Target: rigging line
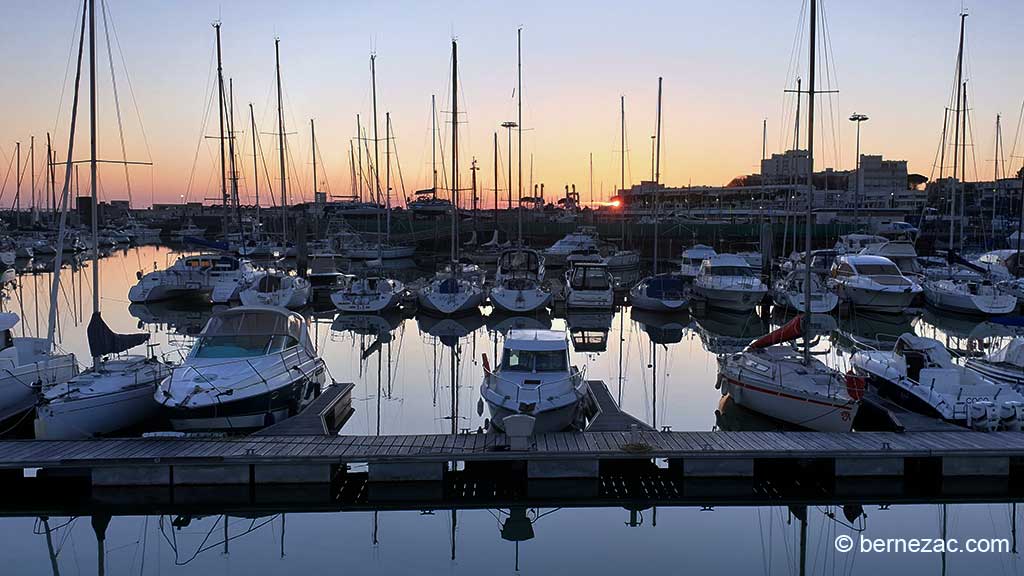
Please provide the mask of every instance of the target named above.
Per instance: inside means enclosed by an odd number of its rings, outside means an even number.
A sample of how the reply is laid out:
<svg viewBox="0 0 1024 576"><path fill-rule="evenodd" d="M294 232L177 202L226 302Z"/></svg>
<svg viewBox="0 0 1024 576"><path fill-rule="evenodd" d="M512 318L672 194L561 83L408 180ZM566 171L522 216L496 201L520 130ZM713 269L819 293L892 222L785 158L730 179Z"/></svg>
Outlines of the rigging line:
<svg viewBox="0 0 1024 576"><path fill-rule="evenodd" d="M213 67L215 51L211 51L210 61L208 67L208 75L206 86L207 101L204 107L199 134L197 141L191 168L185 191L183 195L185 203L191 199L191 193L197 166L199 153L205 140L205 133L207 128L207 124L212 106L213 95L212 88Z"/></svg>
<svg viewBox="0 0 1024 576"><path fill-rule="evenodd" d="M398 155L397 140L396 138L395 144L392 145L392 152L394 156L394 163L396 167L402 193L401 197L403 203L406 202L407 194L402 173L401 166ZM394 138L394 128L392 123L391 133L388 137Z"/></svg>
<svg viewBox="0 0 1024 576"><path fill-rule="evenodd" d="M112 94L113 96L122 158L129 209L132 207L132 194L129 170L127 159L124 131L115 71L108 26L107 5L106 0L100 1L104 30L104 34L112 85Z"/></svg>
<svg viewBox="0 0 1024 576"><path fill-rule="evenodd" d="M69 47L69 51L63 79L61 83L61 89L58 101L57 113L52 130L54 134L58 133L57 127L59 126L61 115L64 109L63 99L65 95L72 57L75 53L75 43L73 39ZM72 39L79 37L79 21L85 20L81 17L82 11L76 11L75 22L72 32ZM80 9L84 9L85 3L79 3Z"/></svg>
<svg viewBox="0 0 1024 576"><path fill-rule="evenodd" d="M1024 124L1024 99L1022 99L1017 125L1015 130L1013 143L1011 147L1011 151L1009 157L1011 161L1015 158L1019 158L1016 155L1018 140L1021 134L1021 129Z"/></svg>
<svg viewBox="0 0 1024 576"><path fill-rule="evenodd" d="M142 118L141 113L141 109L138 105L133 86L130 77L124 53L120 44L115 25L111 15L110 22L110 29L121 60L122 67L125 72L125 83L127 84L141 132L143 143L146 149L147 159L152 163L152 154ZM106 0L104 0L104 12L106 12ZM106 25L106 16L105 18L105 27Z"/></svg>
<svg viewBox="0 0 1024 576"><path fill-rule="evenodd" d="M2 186L0 186L0 202L2 202L2 199L5 192L7 183L15 160L15 158L12 154L8 167L7 171L4 178Z"/></svg>

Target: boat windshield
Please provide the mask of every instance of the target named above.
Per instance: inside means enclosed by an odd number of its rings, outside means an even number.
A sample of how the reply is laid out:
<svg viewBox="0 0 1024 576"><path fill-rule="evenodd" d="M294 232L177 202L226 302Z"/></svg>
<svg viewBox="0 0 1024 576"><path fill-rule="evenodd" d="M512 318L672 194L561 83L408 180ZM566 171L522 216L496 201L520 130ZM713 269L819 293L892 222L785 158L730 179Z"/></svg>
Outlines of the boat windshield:
<svg viewBox="0 0 1024 576"><path fill-rule="evenodd" d="M751 277L754 275L752 271L749 267L737 266L714 266L708 268L708 275L722 276Z"/></svg>
<svg viewBox="0 0 1024 576"><path fill-rule="evenodd" d="M522 372L564 372L568 370L568 362L565 350L533 351L505 349L502 361L501 369L505 371Z"/></svg>
<svg viewBox="0 0 1024 576"><path fill-rule="evenodd" d="M856 267L859 274L869 276L882 276L886 275L897 276L901 275L900 270L893 264L857 264Z"/></svg>
<svg viewBox="0 0 1024 576"><path fill-rule="evenodd" d="M287 335L214 335L202 337L196 346L193 356L197 358L245 358L261 356L285 350L297 345L299 340Z"/></svg>
<svg viewBox="0 0 1024 576"><path fill-rule="evenodd" d="M578 290L608 290L610 286L608 275L604 268L592 267L581 267L576 269L571 278L571 288Z"/></svg>

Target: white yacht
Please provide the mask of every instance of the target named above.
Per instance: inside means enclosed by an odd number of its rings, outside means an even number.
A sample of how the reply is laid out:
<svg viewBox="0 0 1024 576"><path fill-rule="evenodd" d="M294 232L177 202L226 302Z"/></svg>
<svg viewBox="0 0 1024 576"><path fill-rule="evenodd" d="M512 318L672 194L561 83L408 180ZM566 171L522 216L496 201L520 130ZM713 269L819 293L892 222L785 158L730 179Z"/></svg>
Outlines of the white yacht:
<svg viewBox="0 0 1024 576"><path fill-rule="evenodd" d="M13 330L20 318L14 313L0 313L0 421L4 421L17 414L23 413L34 405L37 392L44 387L50 387L68 380L78 375L79 369L75 356L71 354L59 354L52 352L49 342L43 338L13 337Z"/></svg>
<svg viewBox="0 0 1024 576"><path fill-rule="evenodd" d="M172 234L172 239L177 242L184 242L190 238L198 238L200 239L204 237L206 230L195 225L191 218L189 218L184 225L176 230Z"/></svg>
<svg viewBox="0 0 1024 576"><path fill-rule="evenodd" d="M783 327L751 344L745 351L719 356L719 384L723 393L729 395L736 404L781 421L816 431L850 432L859 409L863 388L858 381L846 378L839 372L830 368L814 357L807 358L785 342L801 335L801 324L805 317L801 315Z"/></svg>
<svg viewBox="0 0 1024 576"><path fill-rule="evenodd" d="M710 306L735 311L751 311L761 302L768 290L745 259L732 254L720 254L704 259L693 285L695 294L706 301Z"/></svg>
<svg viewBox="0 0 1024 576"><path fill-rule="evenodd" d="M158 383L170 374L170 366L155 358L142 355L127 355L110 360L102 359L109 354L118 354L147 342L149 333L127 334L115 334L104 322L98 312L94 312L88 328L90 350L96 364L73 378L43 387L34 424L36 438L51 440L79 439L110 434L139 424L156 415L156 405L151 398Z"/></svg>
<svg viewBox="0 0 1024 576"><path fill-rule="evenodd" d="M973 264L984 269L989 277L1002 281L1015 279L1018 271L1023 263L1018 261L1018 253L1016 249L1003 249L990 251L981 255Z"/></svg>
<svg viewBox="0 0 1024 576"><path fill-rule="evenodd" d="M411 258L415 253L415 246L407 246L384 244L368 244L352 246L344 249L343 253L350 259L355 260L390 260Z"/></svg>
<svg viewBox="0 0 1024 576"><path fill-rule="evenodd" d="M919 281L924 275L924 270L919 261L914 243L905 239L886 241L882 243L872 243L863 248L859 253L863 255L875 255L887 258L895 264L903 275Z"/></svg>
<svg viewBox="0 0 1024 576"><path fill-rule="evenodd" d="M806 276L805 269L797 269L775 280L772 285L771 296L776 306L800 312L807 312L805 304L806 297L805 288ZM827 314L831 312L838 306L839 298L834 292L830 290L826 282L817 274L812 272L811 277L811 289L810 312L814 314Z"/></svg>
<svg viewBox="0 0 1024 576"><path fill-rule="evenodd" d="M335 307L342 312L357 313L376 313L396 308L401 302L401 295L405 288L401 282L374 275L359 276L348 274L342 276L336 285L336 289L332 291L330 298Z"/></svg>
<svg viewBox="0 0 1024 576"><path fill-rule="evenodd" d="M674 312L686 310L689 303L687 282L679 273L664 273L644 278L629 291L629 299L631 307L635 309L656 312Z"/></svg>
<svg viewBox="0 0 1024 576"><path fill-rule="evenodd" d="M857 233L853 233L840 236L833 249L840 255L858 254L867 247L888 243L889 239L883 236Z"/></svg>
<svg viewBox="0 0 1024 576"><path fill-rule="evenodd" d="M704 260L718 254L711 246L697 244L684 250L681 255L681 266L680 273L686 279L691 280L695 279Z"/></svg>
<svg viewBox="0 0 1024 576"><path fill-rule="evenodd" d="M530 313L544 308L550 303L552 296L550 291L544 286L545 260L537 251L523 247L504 250L499 258L494 284L489 293L489 299L497 309L513 313Z"/></svg>
<svg viewBox="0 0 1024 576"><path fill-rule="evenodd" d="M485 372L481 388L481 396L488 406L491 416L490 423L503 431L505 417L517 414L529 415L535 419L533 430L535 434L560 431L577 426L584 417L585 402L589 395L589 388L582 371L570 365L567 340L564 332L551 330L514 329L509 331L505 339L500 364L492 371L484 355Z"/></svg>
<svg viewBox="0 0 1024 576"><path fill-rule="evenodd" d="M239 298L242 304L248 306L257 306L262 305L293 309L302 308L308 304L311 296L311 284L304 278L288 274L281 271L262 271L254 274L253 278L239 291Z"/></svg>
<svg viewBox="0 0 1024 576"><path fill-rule="evenodd" d="M138 303L152 302L185 296L203 296L208 294L213 303L226 303L237 299L241 286L248 284L254 276L254 269L248 260L220 254L202 254L180 257L169 267L163 270L155 270L145 274L137 272L138 282L129 289L129 302Z"/></svg>
<svg viewBox="0 0 1024 576"><path fill-rule="evenodd" d="M927 303L937 309L963 314L989 316L1011 314L1017 307L1017 300L1016 296L1001 289L989 281L982 281L939 279L934 279L923 282L924 295Z"/></svg>
<svg viewBox="0 0 1024 576"><path fill-rule="evenodd" d="M566 307L570 309L612 309L614 304L613 280L604 263L591 263L587 262L578 264L565 272L565 299Z"/></svg>
<svg viewBox="0 0 1024 576"><path fill-rule="evenodd" d="M954 363L947 349L937 340L904 333L898 339L892 351L861 351L854 354L850 361L854 371L868 379L868 383L877 388L880 394L889 398L909 410L941 419L976 430L987 431L999 429L1020 430L1024 417L1024 397L1009 386L999 385L973 371Z"/></svg>
<svg viewBox="0 0 1024 576"><path fill-rule="evenodd" d="M833 265L830 284L842 300L860 309L887 312L901 312L908 308L921 293L922 289L918 283L902 274L898 267L885 257L865 255L846 255L839 257Z"/></svg>
<svg viewBox="0 0 1024 576"><path fill-rule="evenodd" d="M583 226L576 231L568 234L543 251L546 262L554 266L565 265L567 258L574 253L600 249L596 231L593 227Z"/></svg>
<svg viewBox="0 0 1024 576"><path fill-rule="evenodd" d="M154 405L163 407L174 429L185 431L199 430L240 431L262 428L296 414L304 404L318 395L326 379L326 365L318 355L310 339L304 317L279 307L261 306L242 306L215 314L209 321L185 360L153 393Z"/></svg>
<svg viewBox="0 0 1024 576"><path fill-rule="evenodd" d="M965 364L967 368L974 371L983 377L999 384L1009 385L1019 391L1024 387L1024 337L1018 336L1012 339L1004 346L982 357L967 359Z"/></svg>

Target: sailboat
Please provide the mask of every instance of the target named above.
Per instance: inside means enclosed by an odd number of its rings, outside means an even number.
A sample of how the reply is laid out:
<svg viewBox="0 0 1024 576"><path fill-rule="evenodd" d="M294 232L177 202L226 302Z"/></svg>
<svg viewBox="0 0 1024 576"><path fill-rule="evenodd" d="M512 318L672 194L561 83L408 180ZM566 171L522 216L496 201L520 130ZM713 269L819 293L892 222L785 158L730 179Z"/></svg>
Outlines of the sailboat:
<svg viewBox="0 0 1024 576"><path fill-rule="evenodd" d="M438 197L437 172L436 164L437 134L436 122L437 114L435 96L431 95L431 123L432 127L431 158L432 186L428 189L419 190L415 192L415 199L408 200L406 206L415 216L431 218L447 215L452 209L452 204L449 200Z"/></svg>
<svg viewBox="0 0 1024 576"><path fill-rule="evenodd" d="M463 267L458 258L459 243L458 238L458 115L457 41L452 40L452 159L451 194L455 208L451 212L451 262L447 268L435 274L434 278L418 292L418 304L428 312L444 315L453 315L469 313L477 310L483 299L483 288L479 283L463 275Z"/></svg>
<svg viewBox="0 0 1024 576"><path fill-rule="evenodd" d="M300 308L308 304L311 294L311 284L303 277L289 274L282 270L262 270L255 273L252 278L239 292L239 297L244 306L264 305L295 309ZM285 137L279 51L280 39L275 39L275 53L279 133L279 145L282 151L280 155L280 173L282 194L281 198L282 214L282 229L284 233L285 244L287 244L287 223L288 213L286 168L284 159L286 142Z"/></svg>
<svg viewBox="0 0 1024 576"><path fill-rule="evenodd" d="M673 312L686 309L689 302L686 291L685 280L681 275L674 273L658 274L658 219L659 208L657 183L660 179L660 147L662 92L662 77L658 78L658 92L656 134L654 213L653 274L637 283L630 291L630 302L633 307L645 310L660 312Z"/></svg>
<svg viewBox="0 0 1024 576"><path fill-rule="evenodd" d="M741 353L719 356L719 385L724 395L728 394L736 404L784 422L817 431L848 432L852 429L864 390L864 380L852 375L845 376L811 356L811 323L809 315L802 314L777 330L755 341ZM804 310L812 309L811 230L813 199L813 173L815 85L815 68L817 0L810 0L810 20L808 146L808 167L804 268ZM802 336L802 354L785 343Z"/></svg>
<svg viewBox="0 0 1024 576"><path fill-rule="evenodd" d="M102 318L100 309L99 252L93 249L92 273L93 311L87 330L93 366L69 381L43 387L34 425L36 437L42 439L73 439L108 434L137 424L155 414L156 405L151 398L157 384L170 374L170 366L152 357L136 355L123 356L113 360L105 359L107 355L120 354L144 343L149 339L149 333L119 334L113 332ZM97 180L97 153L95 39L95 0L86 0L90 41L90 182L92 211L91 221L94 246L98 235ZM72 115L76 115L78 88L76 84ZM74 120L72 120L72 131L70 140L74 140Z"/></svg>
<svg viewBox="0 0 1024 576"><path fill-rule="evenodd" d="M520 201L517 209L518 237L516 246L503 251L499 257L494 285L489 294L490 301L498 309L513 313L531 313L546 307L552 299L551 291L544 284L545 269L543 256L538 252L525 246L522 235L522 207ZM520 169L518 174L519 198L522 198L522 148L521 144L522 130L522 115L521 56L518 60L519 84L517 92L519 147L518 152ZM517 38L519 49L517 53L521 55L521 29Z"/></svg>

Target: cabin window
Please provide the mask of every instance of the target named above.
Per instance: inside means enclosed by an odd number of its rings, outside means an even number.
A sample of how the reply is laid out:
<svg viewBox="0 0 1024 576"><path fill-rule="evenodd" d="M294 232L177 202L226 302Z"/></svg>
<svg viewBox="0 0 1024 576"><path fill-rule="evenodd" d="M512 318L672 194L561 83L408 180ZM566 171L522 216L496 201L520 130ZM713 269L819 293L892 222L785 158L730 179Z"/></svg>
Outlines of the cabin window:
<svg viewBox="0 0 1024 576"><path fill-rule="evenodd" d="M0 350L4 350L13 346L14 346L13 336L10 330L4 330L0 339Z"/></svg>
<svg viewBox="0 0 1024 576"><path fill-rule="evenodd" d="M837 270L837 275L840 276L846 276L846 277L854 275L854 271L850 265L846 263L842 263Z"/></svg>
<svg viewBox="0 0 1024 576"><path fill-rule="evenodd" d="M752 277L753 273L750 268L739 266L715 266L713 267L709 267L708 271L708 275L737 277Z"/></svg>
<svg viewBox="0 0 1024 576"><path fill-rule="evenodd" d="M194 358L241 358L262 356L266 354L271 340L278 337L263 335L227 335L204 336L195 347Z"/></svg>
<svg viewBox="0 0 1024 576"><path fill-rule="evenodd" d="M516 372L564 372L568 370L568 359L564 350L535 351L517 350L506 349L503 356L502 370Z"/></svg>
<svg viewBox="0 0 1024 576"><path fill-rule="evenodd" d="M894 264L859 264L857 268L860 274L870 276L890 275L897 276L901 275L899 270Z"/></svg>

